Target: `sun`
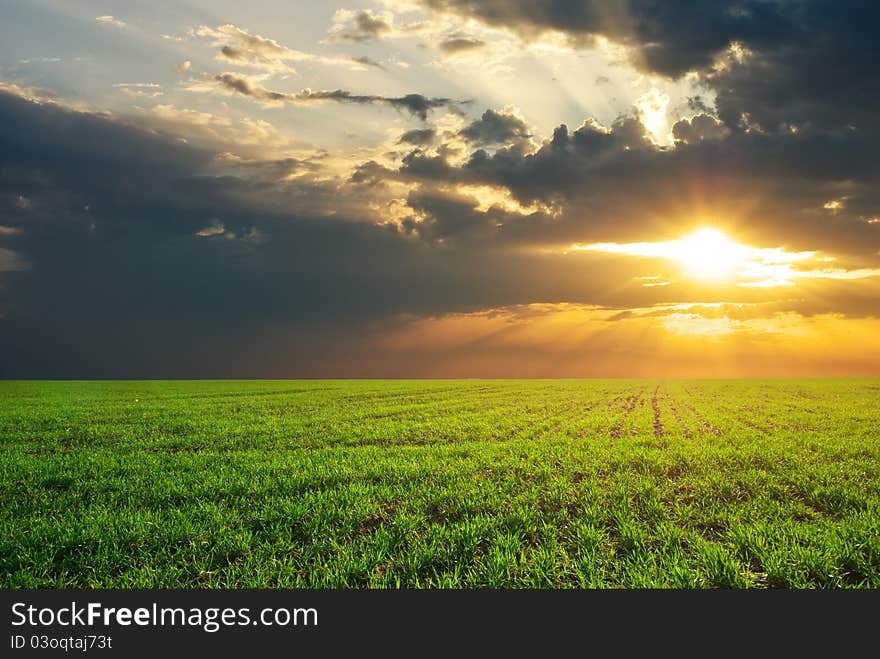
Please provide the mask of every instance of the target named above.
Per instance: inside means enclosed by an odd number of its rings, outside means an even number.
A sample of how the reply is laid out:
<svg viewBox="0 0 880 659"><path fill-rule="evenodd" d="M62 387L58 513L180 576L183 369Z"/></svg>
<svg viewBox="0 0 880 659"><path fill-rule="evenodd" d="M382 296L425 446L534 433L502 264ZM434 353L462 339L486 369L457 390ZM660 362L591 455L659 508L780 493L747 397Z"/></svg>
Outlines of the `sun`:
<svg viewBox="0 0 880 659"><path fill-rule="evenodd" d="M857 278L878 276L880 269L865 269L849 271L827 266L835 257L822 257L817 261L817 251L790 252L783 247L757 247L739 243L718 228L703 226L677 239L653 242L575 244L570 249L595 251L664 260L675 266L690 281L716 286L763 287L794 286L798 280L813 278ZM653 270L637 278L645 287L666 286L673 283Z"/></svg>
<svg viewBox="0 0 880 659"><path fill-rule="evenodd" d="M730 238L723 231L713 228L705 227L696 230L675 243L676 247L673 257L686 271L689 276L696 279L715 282L728 279L734 276L741 258L741 246Z"/></svg>

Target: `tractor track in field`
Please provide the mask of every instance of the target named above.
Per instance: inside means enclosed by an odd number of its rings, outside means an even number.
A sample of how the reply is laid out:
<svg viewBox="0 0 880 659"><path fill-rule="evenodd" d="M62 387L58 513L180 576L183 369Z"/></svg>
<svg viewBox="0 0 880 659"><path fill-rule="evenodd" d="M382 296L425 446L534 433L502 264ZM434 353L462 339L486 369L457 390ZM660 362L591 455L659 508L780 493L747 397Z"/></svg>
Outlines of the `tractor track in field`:
<svg viewBox="0 0 880 659"><path fill-rule="evenodd" d="M653 435L658 438L664 435L664 429L660 415L660 409L658 401L658 395L659 385L657 385L654 390L651 402L653 411Z"/></svg>

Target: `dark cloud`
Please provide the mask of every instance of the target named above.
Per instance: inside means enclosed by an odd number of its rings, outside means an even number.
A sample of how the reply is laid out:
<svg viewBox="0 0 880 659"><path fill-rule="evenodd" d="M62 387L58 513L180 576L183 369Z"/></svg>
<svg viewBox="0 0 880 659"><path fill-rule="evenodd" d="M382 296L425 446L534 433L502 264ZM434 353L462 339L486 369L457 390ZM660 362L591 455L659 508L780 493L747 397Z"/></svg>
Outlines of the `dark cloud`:
<svg viewBox="0 0 880 659"><path fill-rule="evenodd" d="M451 12L495 26L510 28L529 40L548 30L559 31L576 43L589 44L598 36L629 47L631 63L643 71L675 78L693 70L717 98L718 115L729 128L758 127L765 131L797 129L842 129L850 125L867 132L877 132L876 118L880 100L876 71L880 68L880 48L876 48L875 26L880 19L880 5L868 2L835 3L824 0L722 0L715 2L691 0L607 2L603 0L420 0L422 4L436 11ZM710 108L697 96L693 111L708 113Z"/></svg>
<svg viewBox="0 0 880 659"><path fill-rule="evenodd" d="M732 132L712 117L701 115L676 124L677 148L658 150L637 118L621 118L609 131L589 121L573 131L562 125L535 151L520 142L493 152L477 149L462 164L453 166L442 154L415 150L402 159L400 168L394 171L375 165L360 172L364 180L395 179L438 186L487 185L509 190L516 201L526 206L538 203L559 207L559 214L552 222L522 223L506 222L494 239L549 244L597 241L642 241L646 235L675 237L670 231L708 220L760 245L785 245L804 250L822 249L855 254L876 254L880 247L880 224L865 221L880 213L880 162L874 157L876 146L853 131L840 134L772 134ZM843 195L848 196L830 223L824 204Z"/></svg>
<svg viewBox="0 0 880 659"><path fill-rule="evenodd" d="M530 303L585 303L621 309L667 302L701 302L707 292L687 287L646 288L634 279L630 262L602 254L569 255L504 247L540 242L542 236L587 235L591 223L601 222L575 191L577 186L590 185L588 196L608 196L617 223L637 223L656 190L650 185L639 207L621 204L622 195L643 194L642 159L658 158L657 170L682 166L661 160L671 155L643 145L635 124L622 123L610 134L588 126L573 132L562 129L534 154L507 148L494 156L476 155L463 167L436 170L476 181L506 181L520 196L547 196L554 174L574 207L563 219L494 205L483 211L477 197L424 182L406 198L411 214L398 227L376 225L385 218L369 215L370 184L304 183L272 178L303 164L285 161L248 171L248 177L214 174L217 155L104 117L31 102L0 92L0 225L22 228L2 240L24 269L0 272L2 377L121 377L407 374L399 370L349 370L371 347L358 343L366 331L381 334L403 318L424 317ZM847 285L848 295L826 295L835 288L818 289L812 297L838 313L872 313L873 289ZM747 301L767 301L772 291L732 291ZM377 166L370 175L376 180L405 174ZM606 159L616 174L602 175L590 158ZM639 185L626 184L619 175L628 166ZM690 148L718 148L715 141ZM567 167L582 173L559 176ZM623 154L636 157L634 162L619 161Z"/></svg>
<svg viewBox="0 0 880 659"><path fill-rule="evenodd" d="M643 126L634 118L620 120L613 131L607 131L592 123L586 123L572 133L564 124L555 130L552 137L532 154L522 142L490 154L482 149L473 152L467 162L459 167L451 167L442 156L435 156L416 151L404 158L400 173L414 177L456 183L481 183L501 185L510 189L518 199L526 203L537 201L548 202L560 195L575 194L583 185L585 179L598 161L605 161L630 149L653 151L653 147ZM483 117L498 115L490 110ZM491 121L485 125L493 126L495 122ZM480 122L475 122L476 126L484 127Z"/></svg>
<svg viewBox="0 0 880 659"><path fill-rule="evenodd" d="M688 119L684 119L679 121L674 124L672 131L674 137L677 142L683 142L692 144L705 140L720 140L726 137L730 134L730 130L721 122L714 117L704 114L700 114Z"/></svg>
<svg viewBox="0 0 880 659"><path fill-rule="evenodd" d="M399 143L405 143L417 146L430 146L434 141L436 137L436 130L433 128L428 128L424 129L413 129L402 134L399 140Z"/></svg>
<svg viewBox="0 0 880 659"><path fill-rule="evenodd" d="M0 197L10 201L0 209L0 224L27 224L12 246L32 266L27 270L2 273L3 307L0 311L4 375L23 372L96 373L102 360L89 364L106 341L108 362L116 360L119 375L134 361L142 366L154 357L168 367L177 359L195 374L203 365L184 345L199 346L200 337L247 333L261 325L301 323L352 314L365 320L419 305L424 287L440 289L442 279L421 248L356 216L344 217L345 202L322 199L317 207L339 209L341 218L323 221L307 199L320 191L285 186L268 180L206 175L214 167L215 155L98 116L34 104L0 92ZM21 194L34 201L29 209L17 208L14 201ZM236 233L236 240L218 239L228 232ZM230 358L229 369L236 371L236 358ZM363 196L351 205L362 207ZM327 194L340 196L335 186Z"/></svg>
<svg viewBox="0 0 880 659"><path fill-rule="evenodd" d="M478 145L505 144L529 139L531 135L528 126L522 118L509 111L497 111L490 109L485 111L481 118L473 122L460 131L459 135L470 142Z"/></svg>
<svg viewBox="0 0 880 659"><path fill-rule="evenodd" d="M486 45L486 42L475 38L455 37L442 41L439 45L440 49L444 54L451 55L483 49Z"/></svg>
<svg viewBox="0 0 880 659"><path fill-rule="evenodd" d="M409 208L413 210L414 216L403 222L403 230L407 233L415 235L431 244L447 244L452 240L460 242L464 240L483 243L507 219L507 214L497 209L492 209L488 212L481 212L476 209L478 202L475 198L455 192L432 190L425 190L411 193L407 200Z"/></svg>
<svg viewBox="0 0 880 659"><path fill-rule="evenodd" d="M729 0L708 3L695 0L673 0L662 2L651 0L632 0L627 2L599 0L420 0L422 4L433 10L451 12L498 27L507 27L532 40L547 31L561 32L576 41L589 44L598 36L629 46L633 51L632 60L644 70L671 76L679 76L690 70L705 68L735 40L760 45L773 42L790 23L789 6L798 3L781 2L777 3L758 0Z"/></svg>
<svg viewBox="0 0 880 659"><path fill-rule="evenodd" d="M701 95L695 95L686 99L686 103L687 107L691 112L703 114L712 114L712 108L706 102Z"/></svg>
<svg viewBox="0 0 880 659"><path fill-rule="evenodd" d="M332 102L367 105L387 105L397 110L403 110L426 121L429 111L439 108L457 110L462 102L447 98L430 98L420 94L410 94L400 97L387 97L375 95L358 95L346 90L318 91L307 89L297 93L285 93L272 91L252 83L248 79L229 73L217 74L214 79L220 87L265 103L283 103L302 104L318 102Z"/></svg>
<svg viewBox="0 0 880 659"><path fill-rule="evenodd" d="M2 273L0 339L4 354L0 371L3 376L123 376L220 374L209 365L221 363L225 374L254 374L248 363L285 363L290 374L315 345L291 340L313 331L327 336L346 326L362 331L368 324L389 322L399 314L431 314L513 303L522 295L543 297L551 293L545 284L529 281L526 268L507 257L475 251L464 243L453 254L374 224L379 218L365 215L369 198L363 189L347 190L342 182L320 185L209 174L216 166L216 155L104 117L31 102L0 92L0 200L0 225L25 227L4 243L28 269ZM427 198L420 202L426 211L445 209ZM19 195L33 201L27 210L16 205ZM275 343L263 339L278 327ZM558 295L576 293L564 286ZM511 267L522 273L510 279Z"/></svg>
<svg viewBox="0 0 880 659"><path fill-rule="evenodd" d="M880 54L873 25L880 21L880 4L863 2L832 3L817 1L792 3L786 12L787 28L779 32L774 43L755 45L751 54L705 76L706 83L716 92L719 117L732 127L750 124L766 131L786 131L793 126L801 130L841 130L851 127L866 133L879 133L876 119L880 104L880 87L877 76L880 65Z"/></svg>

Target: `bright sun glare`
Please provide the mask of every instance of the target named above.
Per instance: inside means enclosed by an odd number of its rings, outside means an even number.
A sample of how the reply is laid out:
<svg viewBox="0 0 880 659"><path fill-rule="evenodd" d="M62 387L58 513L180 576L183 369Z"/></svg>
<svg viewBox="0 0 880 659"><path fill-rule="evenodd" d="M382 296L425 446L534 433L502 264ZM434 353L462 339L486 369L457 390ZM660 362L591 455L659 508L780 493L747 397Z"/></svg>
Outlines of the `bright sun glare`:
<svg viewBox="0 0 880 659"><path fill-rule="evenodd" d="M656 242L624 243L596 243L588 245L573 245L570 249L596 251L640 257L662 258L676 265L689 279L712 284L734 284L741 287L760 287L793 286L798 279L859 279L869 277L880 277L880 269L862 268L849 270L831 265L835 257L818 257L814 251L789 252L782 247L758 248L737 242L721 230L711 227L701 227L676 240ZM670 283L654 272L651 276L639 277L644 286L664 286Z"/></svg>
<svg viewBox="0 0 880 659"><path fill-rule="evenodd" d="M740 257L740 246L721 231L713 228L701 228L678 241L676 252L672 257L681 263L691 277L703 280L717 281L729 278L735 274Z"/></svg>

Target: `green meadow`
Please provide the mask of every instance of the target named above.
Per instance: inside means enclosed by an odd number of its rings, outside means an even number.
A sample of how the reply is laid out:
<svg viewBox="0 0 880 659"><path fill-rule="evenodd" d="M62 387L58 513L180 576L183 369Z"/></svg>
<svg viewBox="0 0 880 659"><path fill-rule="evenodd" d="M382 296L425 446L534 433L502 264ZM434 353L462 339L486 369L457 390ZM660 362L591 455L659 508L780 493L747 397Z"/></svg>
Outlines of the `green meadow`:
<svg viewBox="0 0 880 659"><path fill-rule="evenodd" d="M880 588L880 379L682 381L612 380L0 382L0 587L13 588Z"/></svg>

